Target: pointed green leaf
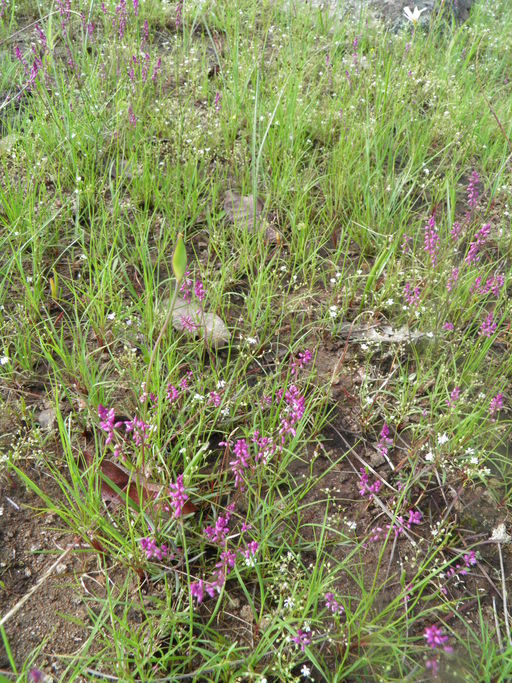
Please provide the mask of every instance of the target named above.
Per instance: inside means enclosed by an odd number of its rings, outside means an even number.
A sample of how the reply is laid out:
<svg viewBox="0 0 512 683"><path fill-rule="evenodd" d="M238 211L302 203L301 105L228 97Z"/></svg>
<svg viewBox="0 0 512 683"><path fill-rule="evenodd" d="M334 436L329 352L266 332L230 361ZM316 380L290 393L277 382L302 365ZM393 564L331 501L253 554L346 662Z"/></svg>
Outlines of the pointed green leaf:
<svg viewBox="0 0 512 683"><path fill-rule="evenodd" d="M187 264L187 255L184 241L182 233L179 233L173 256L172 265L174 274L178 282L182 280L186 270Z"/></svg>

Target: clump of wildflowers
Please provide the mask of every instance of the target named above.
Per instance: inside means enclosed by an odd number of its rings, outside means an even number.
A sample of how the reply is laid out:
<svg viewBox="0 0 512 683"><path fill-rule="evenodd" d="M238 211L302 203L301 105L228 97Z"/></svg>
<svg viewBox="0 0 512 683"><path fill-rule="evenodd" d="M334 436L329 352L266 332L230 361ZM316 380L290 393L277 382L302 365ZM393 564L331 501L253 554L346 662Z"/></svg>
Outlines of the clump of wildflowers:
<svg viewBox="0 0 512 683"><path fill-rule="evenodd" d="M447 404L450 408L454 406L459 399L460 397L460 387L456 386L452 391L448 400L447 399Z"/></svg>
<svg viewBox="0 0 512 683"><path fill-rule="evenodd" d="M183 508L186 502L189 498L185 491L183 480L183 475L179 475L176 480L176 483L171 483L170 488L170 505L173 511L174 518L177 519L183 515Z"/></svg>
<svg viewBox="0 0 512 683"><path fill-rule="evenodd" d="M420 289L417 285L413 290L409 283L406 283L404 291L404 297L408 305L414 307L418 305L420 297Z"/></svg>
<svg viewBox="0 0 512 683"><path fill-rule="evenodd" d="M502 393L497 393L491 400L489 409L489 413L492 418L498 412L503 409L504 403L504 397Z"/></svg>
<svg viewBox="0 0 512 683"><path fill-rule="evenodd" d="M370 500L373 496L373 494L377 494L380 490L382 486L382 482L378 479L373 483L369 485L369 476L364 468L360 468L359 488L359 492L362 497L368 494Z"/></svg>
<svg viewBox="0 0 512 683"><path fill-rule="evenodd" d="M377 444L377 448L384 457L388 457L389 448L392 446L393 442L391 438L389 438L390 434L389 427L385 421L380 433L379 440Z"/></svg>
<svg viewBox="0 0 512 683"><path fill-rule="evenodd" d="M484 224L480 230L475 234L474 240L470 243L470 247L468 253L465 258L466 263L471 264L478 262L480 258L480 251L482 247L486 242L489 236L491 228L491 224Z"/></svg>
<svg viewBox="0 0 512 683"><path fill-rule="evenodd" d="M436 229L435 215L432 215L425 227L424 245L425 251L429 254L432 266L436 266L439 248L439 236Z"/></svg>
<svg viewBox="0 0 512 683"><path fill-rule="evenodd" d="M298 629L297 635L290 639L300 648L303 653L305 651L305 647L311 644L311 638L309 629Z"/></svg>
<svg viewBox="0 0 512 683"><path fill-rule="evenodd" d="M334 614L338 614L340 615L344 613L344 607L336 600L334 595L331 591L325 594L325 606Z"/></svg>
<svg viewBox="0 0 512 683"><path fill-rule="evenodd" d="M158 546L154 538L148 537L140 539L140 543L142 548L146 554L146 559L152 559L154 558L160 561L168 555L168 549L166 545Z"/></svg>
<svg viewBox="0 0 512 683"><path fill-rule="evenodd" d="M498 325L494 321L493 315L491 311L487 316L481 326L479 331L479 335L491 338L496 331Z"/></svg>

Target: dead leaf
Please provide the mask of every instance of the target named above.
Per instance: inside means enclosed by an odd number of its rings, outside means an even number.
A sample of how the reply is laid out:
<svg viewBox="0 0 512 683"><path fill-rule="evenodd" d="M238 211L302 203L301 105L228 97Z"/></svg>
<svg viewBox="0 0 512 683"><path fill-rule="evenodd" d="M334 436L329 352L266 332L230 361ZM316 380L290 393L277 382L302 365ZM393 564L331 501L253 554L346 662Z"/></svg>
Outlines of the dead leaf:
<svg viewBox="0 0 512 683"><path fill-rule="evenodd" d="M180 332L185 331L187 322L191 322L196 329L194 333L196 336L200 335L205 339L216 347L223 346L229 342L230 338L230 334L227 327L220 317L213 313L204 311L199 304L192 302L188 303L183 299L177 296L172 315L173 326Z"/></svg>
<svg viewBox="0 0 512 683"><path fill-rule="evenodd" d="M151 482L145 478L132 472L120 464L104 457L99 464L101 479L101 493L104 501L123 502L123 498L119 493L116 488L126 495L136 504L147 503L152 500L157 500L163 503L168 500L167 491L162 485ZM182 508L185 515L195 512L198 508L191 501L187 501ZM84 454L87 465L93 466L95 462L91 452L85 451ZM116 487L111 486L110 482Z"/></svg>
<svg viewBox="0 0 512 683"><path fill-rule="evenodd" d="M267 221L262 215L264 207L262 200L257 198L255 202L253 195L243 196L230 190L226 192L224 200L224 209L228 218L235 226L246 229L250 233L256 231L263 232L264 230L267 241L281 243L281 236Z"/></svg>

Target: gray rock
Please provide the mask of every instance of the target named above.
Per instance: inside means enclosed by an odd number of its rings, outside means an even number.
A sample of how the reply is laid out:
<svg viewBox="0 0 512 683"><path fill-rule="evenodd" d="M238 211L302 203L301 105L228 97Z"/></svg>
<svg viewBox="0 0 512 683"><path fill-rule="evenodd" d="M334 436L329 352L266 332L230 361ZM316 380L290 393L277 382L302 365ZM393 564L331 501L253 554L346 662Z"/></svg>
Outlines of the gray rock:
<svg viewBox="0 0 512 683"><path fill-rule="evenodd" d="M443 7L451 12L457 21L466 21L475 0L437 0L382 0L303 0L304 4L317 8L322 8L328 10L334 14L352 12L361 12L361 10L370 9L380 18L396 27L403 26L407 21L403 12L405 6L409 6L412 11L416 5L419 10L425 9L421 17L420 23L427 22L433 10ZM297 0L292 0L296 4Z"/></svg>

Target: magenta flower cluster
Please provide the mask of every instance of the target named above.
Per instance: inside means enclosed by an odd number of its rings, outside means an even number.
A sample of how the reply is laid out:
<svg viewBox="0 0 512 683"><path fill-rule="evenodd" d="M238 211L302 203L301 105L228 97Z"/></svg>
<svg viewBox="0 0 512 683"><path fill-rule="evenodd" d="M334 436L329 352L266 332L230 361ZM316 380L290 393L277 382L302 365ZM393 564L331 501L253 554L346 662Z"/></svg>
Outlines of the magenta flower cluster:
<svg viewBox="0 0 512 683"><path fill-rule="evenodd" d="M209 580L200 579L190 584L190 594L200 605L206 594L212 598L220 592L225 583L227 577L235 566L238 556L244 557L247 564L253 564L260 545L255 541L250 541L244 546L233 549L227 549L227 536L229 532L229 524L234 508L234 504L230 504L224 516L218 516L214 526L208 526L203 530L210 542L217 544L223 548L219 560L215 566L215 570ZM244 522L241 529L241 536L252 527Z"/></svg>
<svg viewBox="0 0 512 683"><path fill-rule="evenodd" d="M436 266L439 248L439 236L436 229L436 224L435 217L433 214L425 226L424 241L424 249L429 254L432 266Z"/></svg>
<svg viewBox="0 0 512 683"><path fill-rule="evenodd" d="M489 413L492 418L497 412L503 409L504 403L504 395L501 393L497 393L491 400L489 409Z"/></svg>
<svg viewBox="0 0 512 683"><path fill-rule="evenodd" d="M146 554L146 559L156 559L160 561L168 555L168 549L166 545L158 546L154 538L149 537L145 537L140 540L140 542L142 549Z"/></svg>
<svg viewBox="0 0 512 683"><path fill-rule="evenodd" d="M325 604L326 608L330 610L334 614L338 614L340 615L344 613L344 607L335 599L335 595L331 592L327 592L325 595Z"/></svg>
<svg viewBox="0 0 512 683"><path fill-rule="evenodd" d="M480 259L480 251L483 246L487 241L490 234L491 228L491 224L484 224L480 230L475 234L474 240L470 243L470 247L467 254L465 258L465 263L472 264L478 262Z"/></svg>
<svg viewBox="0 0 512 683"><path fill-rule="evenodd" d="M385 421L381 430L379 440L377 444L377 448L384 457L388 457L389 448L393 445L393 441L390 437L390 433L389 428Z"/></svg>
<svg viewBox="0 0 512 683"><path fill-rule="evenodd" d="M310 645L312 641L309 632L303 629L298 629L297 635L291 638L291 639L296 645L300 647L301 651L304 652L306 646Z"/></svg>
<svg viewBox="0 0 512 683"><path fill-rule="evenodd" d="M372 542L376 542L380 540L385 530L392 530L397 538L398 537L403 534L406 528L411 529L413 525L417 525L421 524L423 517L421 511L410 509L407 522L402 515L398 516L395 523L391 525L386 525L385 529L381 527L376 527L371 531L371 535L369 539Z"/></svg>
<svg viewBox="0 0 512 683"><path fill-rule="evenodd" d="M361 496L367 495L371 499L373 495L378 493L382 487L382 483L379 479L375 480L372 484L369 484L369 476L365 469L366 468L360 468L359 488L359 492Z"/></svg>

